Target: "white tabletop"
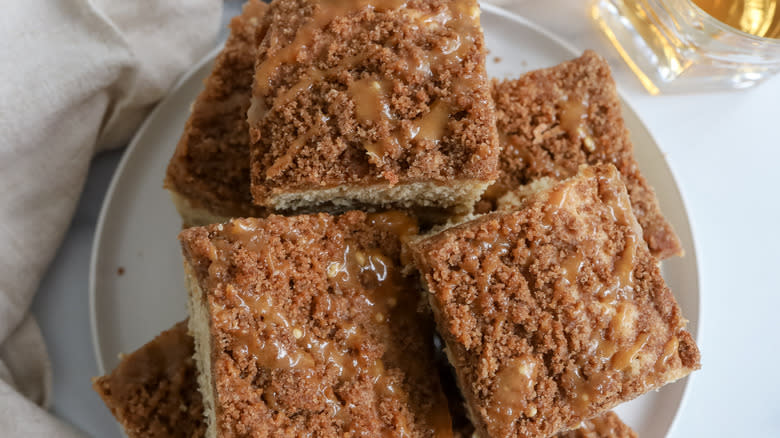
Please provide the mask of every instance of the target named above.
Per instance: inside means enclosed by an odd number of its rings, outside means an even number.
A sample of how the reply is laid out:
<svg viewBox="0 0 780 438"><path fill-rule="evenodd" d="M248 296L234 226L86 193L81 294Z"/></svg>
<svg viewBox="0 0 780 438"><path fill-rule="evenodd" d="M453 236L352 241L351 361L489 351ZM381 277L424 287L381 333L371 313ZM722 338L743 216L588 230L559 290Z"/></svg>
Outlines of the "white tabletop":
<svg viewBox="0 0 780 438"><path fill-rule="evenodd" d="M689 392L670 437L721 436L780 436L780 379L775 375L780 359L780 342L776 336L780 329L780 288L772 273L780 269L780 185L773 176L780 161L780 143L777 133L780 128L780 76L752 90L699 95L649 97L589 18L587 3L580 0L503 0L503 5L553 31L580 49L592 48L609 60L623 95L640 115L662 148L680 187L690 217L700 264L701 310L699 337L703 368L691 377ZM119 436L116 424L90 386L90 378L97 374L89 330L87 287L89 258L97 218L104 194L122 151L101 154L93 162L84 191L68 233L35 298L33 309L46 338L54 370L54 399L53 412L95 437ZM240 2L226 1L226 18L237 13Z"/></svg>

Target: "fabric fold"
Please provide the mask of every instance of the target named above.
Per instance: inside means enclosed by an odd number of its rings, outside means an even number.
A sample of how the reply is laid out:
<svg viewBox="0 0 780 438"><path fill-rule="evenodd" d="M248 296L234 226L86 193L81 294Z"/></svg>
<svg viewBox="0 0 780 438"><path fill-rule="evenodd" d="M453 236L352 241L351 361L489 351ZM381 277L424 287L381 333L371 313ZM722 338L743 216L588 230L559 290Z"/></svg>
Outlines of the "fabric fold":
<svg viewBox="0 0 780 438"><path fill-rule="evenodd" d="M0 428L5 436L71 437L77 434L38 406L46 406L51 388L51 371L40 331L28 310L38 284L63 237L84 184L90 159L97 150L124 145L148 112L182 74L214 46L222 9L221 0L162 1L142 0L131 2L116 0L35 0L8 3L0 17L0 37L6 42L0 50L0 63L4 69L0 89L0 209L0 239L5 250L0 262Z"/></svg>

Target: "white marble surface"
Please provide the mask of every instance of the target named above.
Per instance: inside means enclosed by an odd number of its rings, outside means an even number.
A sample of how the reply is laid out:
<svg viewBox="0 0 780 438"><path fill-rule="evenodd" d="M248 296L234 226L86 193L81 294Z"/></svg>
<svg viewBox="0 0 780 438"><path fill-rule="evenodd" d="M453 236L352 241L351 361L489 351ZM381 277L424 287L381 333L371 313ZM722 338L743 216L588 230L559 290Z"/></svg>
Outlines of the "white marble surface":
<svg viewBox="0 0 780 438"><path fill-rule="evenodd" d="M589 19L586 2L579 0L504 0L499 3L551 30L581 49L592 48L609 59L623 94L646 123L666 155L687 204L699 256L702 298L699 339L704 367L691 378L688 395L670 437L719 436L780 436L780 381L775 374L780 358L780 342L775 334L780 332L780 288L773 275L780 264L780 185L773 175L780 160L780 143L778 139L780 76L753 90L699 95L649 97ZM41 284L32 308L46 337L54 368L54 413L95 437L120 436L114 421L90 387L90 379L97 371L90 339L87 290L89 257L98 212L121 151L100 154L93 162L82 199L61 248ZM226 17L235 14L239 7L235 1L226 1Z"/></svg>

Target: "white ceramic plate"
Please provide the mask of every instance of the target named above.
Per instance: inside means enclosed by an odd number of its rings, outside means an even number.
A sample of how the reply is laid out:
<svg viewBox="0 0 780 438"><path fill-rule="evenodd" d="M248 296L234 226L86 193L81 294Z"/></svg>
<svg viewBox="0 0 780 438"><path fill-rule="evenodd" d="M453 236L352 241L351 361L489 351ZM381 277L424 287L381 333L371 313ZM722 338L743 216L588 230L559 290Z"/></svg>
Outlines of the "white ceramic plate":
<svg viewBox="0 0 780 438"><path fill-rule="evenodd" d="M116 367L119 353L133 351L163 330L186 317L186 301L180 251L176 237L181 223L167 193L161 187L165 169L181 133L191 104L202 88L202 82L212 67L215 51L193 68L157 107L139 130L123 157L107 193L98 223L92 256L90 290L93 341L100 372ZM664 276L690 321L690 331L696 338L699 312L698 268L687 213L673 177L655 141L632 109L624 103L624 116L631 133L637 159L644 174L657 191L662 208L679 234L686 252L686 258L675 258L663 263ZM488 70L492 77L515 77L528 70L550 66L579 55L566 43L530 22L489 5L483 5L482 22L491 54L488 58ZM686 385L684 380L619 407L619 415L644 438L662 437L667 434L681 405ZM502 58L500 62L493 62L494 57Z"/></svg>

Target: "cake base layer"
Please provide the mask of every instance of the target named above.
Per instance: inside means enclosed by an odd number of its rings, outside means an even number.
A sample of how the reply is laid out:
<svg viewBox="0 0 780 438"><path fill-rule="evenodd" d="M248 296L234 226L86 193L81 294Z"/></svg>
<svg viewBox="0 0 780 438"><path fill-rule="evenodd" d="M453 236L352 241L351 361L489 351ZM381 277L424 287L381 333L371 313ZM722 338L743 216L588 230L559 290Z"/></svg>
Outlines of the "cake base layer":
<svg viewBox="0 0 780 438"><path fill-rule="evenodd" d="M394 186L384 185L363 186L359 185L345 185L329 188L276 194L271 198L275 208L281 210L298 210L319 205L332 206L346 211L367 206L379 206L385 208L414 209L418 207L450 208L453 213L468 213L474 204L480 197L489 183L477 181L465 181L453 186L422 182Z"/></svg>

